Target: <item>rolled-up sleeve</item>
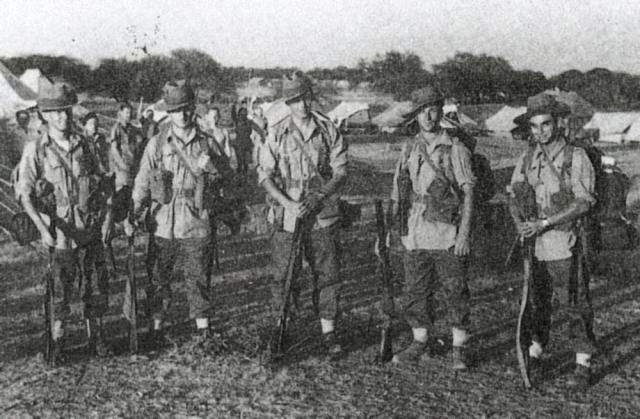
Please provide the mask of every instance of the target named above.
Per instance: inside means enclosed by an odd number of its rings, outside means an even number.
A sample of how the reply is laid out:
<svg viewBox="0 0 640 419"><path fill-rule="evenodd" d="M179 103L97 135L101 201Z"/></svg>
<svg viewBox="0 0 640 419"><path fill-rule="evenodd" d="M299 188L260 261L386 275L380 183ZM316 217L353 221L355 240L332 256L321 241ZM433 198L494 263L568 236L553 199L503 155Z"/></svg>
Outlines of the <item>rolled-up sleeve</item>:
<svg viewBox="0 0 640 419"><path fill-rule="evenodd" d="M272 178L276 170L278 162L278 142L276 136L272 134L269 134L264 145L261 148L258 159L258 166L257 170L258 176L258 183L261 183L268 179Z"/></svg>
<svg viewBox="0 0 640 419"><path fill-rule="evenodd" d="M333 125L330 130L330 133L333 140L332 143L330 155L330 163L334 176L339 175L343 176L347 174L348 158L348 146L346 141L340 132Z"/></svg>
<svg viewBox="0 0 640 419"><path fill-rule="evenodd" d="M593 205L596 201L594 196L595 184L595 171L584 149L575 147L572 158L571 179L571 183L572 191L576 199L584 200Z"/></svg>
<svg viewBox="0 0 640 419"><path fill-rule="evenodd" d="M457 143L453 145L451 153L451 158L454 176L457 183L460 187L467 185L472 187L476 184L476 179L473 173L471 158L471 151L461 143Z"/></svg>
<svg viewBox="0 0 640 419"><path fill-rule="evenodd" d="M142 157L139 170L135 178L132 196L133 201L137 202L141 202L150 196L150 178L151 170L159 166L159 162L156 161L156 153L158 141L158 137L156 136L149 140Z"/></svg>
<svg viewBox="0 0 640 419"><path fill-rule="evenodd" d="M25 146L22 157L19 164L19 169L18 181L16 187L16 194L19 200L20 199L25 196L29 196L34 189L38 177L37 160L37 151L38 141L31 141Z"/></svg>

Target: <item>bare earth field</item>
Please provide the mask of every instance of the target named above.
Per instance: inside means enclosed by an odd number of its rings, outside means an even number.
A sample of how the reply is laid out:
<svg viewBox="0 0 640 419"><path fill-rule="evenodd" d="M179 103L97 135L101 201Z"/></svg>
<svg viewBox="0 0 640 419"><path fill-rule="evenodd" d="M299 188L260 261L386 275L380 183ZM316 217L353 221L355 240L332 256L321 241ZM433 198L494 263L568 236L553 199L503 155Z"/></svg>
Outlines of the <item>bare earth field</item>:
<svg viewBox="0 0 640 419"><path fill-rule="evenodd" d="M484 223L491 233L481 227L476 230L472 280L473 314L472 368L468 373L455 374L449 369L447 317L437 323L436 356L432 362L406 367L371 364L378 343L379 293L376 259L371 250L375 235L371 205L364 205L362 222L343 232L343 314L338 327L349 354L334 363L321 357L319 327L312 314L309 292L303 292L288 341L289 350L285 362L275 365L264 362L264 342L270 326L266 320L269 301L268 236L245 232L236 237L223 237L221 248L221 270L214 282L213 318L216 336L206 348L199 347L192 338L192 323L186 323L186 299L177 282L169 347L153 353L144 340L141 354L127 354L126 329L120 309L124 285L125 255L124 240L118 241L119 276L112 283L111 310L107 319L107 335L114 355L103 359L89 358L84 352L79 300L73 303L75 318L70 331L66 363L55 371L43 368L38 355L42 336L41 296L43 291L44 259L34 249L18 247L5 236L0 241L0 417L240 417L244 418L321 417L439 418L444 417L637 417L640 410L640 297L638 252L608 252L600 255L592 284L599 352L595 360L595 384L584 393L571 392L566 385L566 377L573 357L566 341L567 316L561 311L555 316L550 360L533 376L538 388L527 392L522 388L514 351L515 329L521 280L518 260L506 269L502 265L513 235L504 210L496 205ZM398 144L357 143L350 148L354 163L346 195L363 197L388 196L394 162L399 148ZM495 169L509 168L522 147L500 139L481 139L479 150L490 157ZM640 173L639 151L613 151L629 174ZM395 320L396 350L409 343L410 331L399 318ZM144 241L141 237L136 246L141 300L144 304L144 276L141 263ZM393 257L397 290L403 285L399 255ZM243 192L255 202L263 200L252 188ZM140 315L144 337L146 318L143 311Z"/></svg>

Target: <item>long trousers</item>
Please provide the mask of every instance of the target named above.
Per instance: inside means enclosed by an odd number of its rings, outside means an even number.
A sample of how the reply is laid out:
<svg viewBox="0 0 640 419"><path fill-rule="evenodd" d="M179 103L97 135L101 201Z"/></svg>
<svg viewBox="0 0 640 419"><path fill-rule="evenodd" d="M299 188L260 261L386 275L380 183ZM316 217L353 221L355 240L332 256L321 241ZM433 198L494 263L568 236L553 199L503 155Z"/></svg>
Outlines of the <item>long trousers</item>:
<svg viewBox="0 0 640 419"><path fill-rule="evenodd" d="M414 250L406 251L404 255L405 283L399 302L400 309L409 325L413 328L424 328L431 329L436 319L436 313L437 303L443 304L446 308L452 322L452 327L467 331L469 325L470 311L470 291L468 285L468 258L456 256L451 248L450 250ZM436 294L440 287L442 291L443 297L436 300Z"/></svg>
<svg viewBox="0 0 640 419"><path fill-rule="evenodd" d="M300 290L300 274L302 266L302 256L307 260L313 275L313 289L314 301L321 319L331 320L336 318L338 311L338 303L341 280L340 273L340 261L342 250L339 235L339 227L335 224L331 226L315 230L306 229L303 234L303 250L294 265L294 274L293 291L294 299ZM288 264L292 244L293 234L285 231L274 231L272 239L272 272L275 278L271 288L273 299L273 307L275 314L280 308L284 300L284 279Z"/></svg>

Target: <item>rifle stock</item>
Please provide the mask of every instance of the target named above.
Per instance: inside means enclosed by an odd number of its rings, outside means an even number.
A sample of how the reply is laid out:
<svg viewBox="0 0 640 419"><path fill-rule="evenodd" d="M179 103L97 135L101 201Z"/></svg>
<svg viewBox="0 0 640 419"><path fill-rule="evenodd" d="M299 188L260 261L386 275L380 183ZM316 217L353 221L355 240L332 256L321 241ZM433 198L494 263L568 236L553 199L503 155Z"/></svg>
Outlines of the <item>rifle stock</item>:
<svg viewBox="0 0 640 419"><path fill-rule="evenodd" d="M123 304L123 312L129 323L129 347L131 353L138 353L137 319L137 287L135 275L135 261L134 256L135 252L134 239L134 235L131 235L128 239L128 250L129 254L128 261L128 274L127 278L124 303Z"/></svg>
<svg viewBox="0 0 640 419"><path fill-rule="evenodd" d="M516 342L516 352L520 371L525 388L529 390L532 386L529 376L529 368L528 349L523 346L523 330L526 326L525 324L527 311L529 307L530 291L530 287L532 280L533 256L533 244L531 239L523 241L523 280L522 295L517 323Z"/></svg>
<svg viewBox="0 0 640 419"><path fill-rule="evenodd" d="M304 222L302 218L297 218L295 224L289 256L287 268L284 280L284 288L282 304L278 318L278 322L276 335L272 337L271 344L271 352L275 355L282 353L287 324L287 320L289 313L291 301L291 294L293 287L294 276L296 273L296 263L301 254L302 248L302 241Z"/></svg>
<svg viewBox="0 0 640 419"><path fill-rule="evenodd" d="M55 295L54 286L54 274L53 272L55 260L55 247L49 247L46 280L46 287L44 303L45 325L46 330L45 337L45 361L49 366L54 366L56 361L56 347L53 335L55 320L54 299Z"/></svg>
<svg viewBox="0 0 640 419"><path fill-rule="evenodd" d="M378 255L381 274L381 283L383 291L383 312L387 317L384 322L381 329L381 338L379 350L377 357L378 362L389 362L392 358L392 337L391 316L394 310L392 283L392 273L390 263L389 249L386 242L388 233L389 218L391 214L393 202L390 203L390 209L385 217L382 201L376 199L375 203Z"/></svg>

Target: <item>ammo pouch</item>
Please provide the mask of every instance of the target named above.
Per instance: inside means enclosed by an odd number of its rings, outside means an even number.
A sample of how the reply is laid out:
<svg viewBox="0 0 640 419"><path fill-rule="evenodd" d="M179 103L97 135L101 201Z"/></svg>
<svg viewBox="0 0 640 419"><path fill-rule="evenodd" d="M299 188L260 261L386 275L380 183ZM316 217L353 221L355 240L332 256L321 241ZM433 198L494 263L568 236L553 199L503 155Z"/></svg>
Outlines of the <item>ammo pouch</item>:
<svg viewBox="0 0 640 419"><path fill-rule="evenodd" d="M173 173L163 168L158 168L156 169L152 169L150 173L150 187L151 199L163 205L169 204L173 197Z"/></svg>
<svg viewBox="0 0 640 419"><path fill-rule="evenodd" d="M40 239L40 233L34 223L26 212L21 212L12 216L11 223L12 234L14 238L22 247L34 241Z"/></svg>
<svg viewBox="0 0 640 419"><path fill-rule="evenodd" d="M453 190L451 183L437 176L427 189L427 195L414 195L414 202L421 202L425 204L425 208L423 215L424 219L431 222L441 222L449 224L456 224L459 214L460 198L457 193Z"/></svg>
<svg viewBox="0 0 640 419"><path fill-rule="evenodd" d="M527 182L523 181L521 182L517 182L511 185L511 188L514 195L514 203L520 211L524 221L531 220L537 218L537 205L535 191L531 185Z"/></svg>
<svg viewBox="0 0 640 419"><path fill-rule="evenodd" d="M547 217L552 216L566 209L575 198L574 194L569 190L562 188L560 191L555 193L550 196L550 207L543 213ZM555 226L554 225L554 229L558 230L567 231L571 231L574 227L574 222L569 222Z"/></svg>
<svg viewBox="0 0 640 419"><path fill-rule="evenodd" d="M355 222L361 218L361 205L352 204L349 202L339 198L338 202L339 220L339 224L341 228L350 228Z"/></svg>
<svg viewBox="0 0 640 419"><path fill-rule="evenodd" d="M196 184L194 192L194 205L198 211L207 210L213 211L221 197L216 186L218 176L207 173L204 173L196 177Z"/></svg>

